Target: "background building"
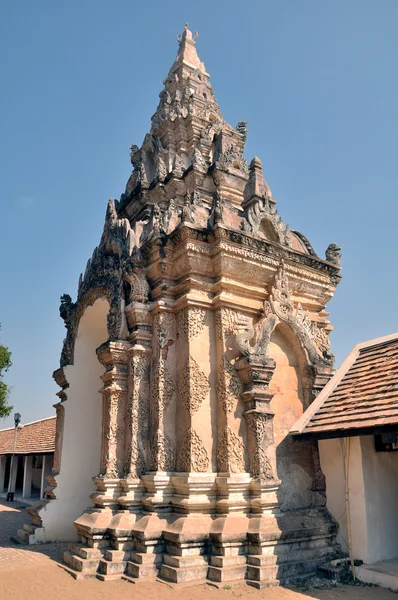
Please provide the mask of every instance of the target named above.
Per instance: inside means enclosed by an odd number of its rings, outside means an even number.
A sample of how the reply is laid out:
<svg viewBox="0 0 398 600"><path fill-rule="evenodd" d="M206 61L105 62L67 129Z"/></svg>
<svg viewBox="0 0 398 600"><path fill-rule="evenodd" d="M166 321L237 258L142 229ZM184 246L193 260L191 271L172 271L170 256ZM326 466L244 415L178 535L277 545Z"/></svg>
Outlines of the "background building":
<svg viewBox="0 0 398 600"><path fill-rule="evenodd" d="M8 491L15 492L15 498L42 498L47 484L46 477L51 474L53 462L55 442L56 416L26 424L22 428L17 430L17 440L14 460L12 460L16 430L12 428L0 430L0 495L5 496Z"/></svg>

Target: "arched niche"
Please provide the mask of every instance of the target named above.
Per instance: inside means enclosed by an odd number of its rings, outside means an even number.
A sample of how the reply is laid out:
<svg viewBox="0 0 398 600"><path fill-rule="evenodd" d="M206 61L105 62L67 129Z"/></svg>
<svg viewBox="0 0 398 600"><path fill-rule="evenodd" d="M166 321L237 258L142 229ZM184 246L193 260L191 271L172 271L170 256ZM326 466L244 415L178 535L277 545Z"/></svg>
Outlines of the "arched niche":
<svg viewBox="0 0 398 600"><path fill-rule="evenodd" d="M107 299L100 298L86 308L80 319L74 346L73 364L64 367L65 377L69 385L67 392L67 399L64 403L64 424L62 444L62 455L59 473L56 477L56 500L47 505L45 512L41 514L47 541L68 540L78 539L73 523L87 507L90 495L95 487L91 478L99 474L100 467L102 424L102 397L98 390L102 387L101 375L105 372L97 357L96 349L108 339L107 317L110 307Z"/></svg>
<svg viewBox="0 0 398 600"><path fill-rule="evenodd" d="M276 364L275 370L270 383L270 391L274 394L271 403L271 408L275 415L273 420L274 436L274 441L276 448L277 476L281 481L280 494L281 508L285 510L309 507L312 502L312 492L314 472L312 449L310 443L295 443L288 434L293 425L303 413L310 401L309 397L311 386L310 373L306 356L295 333L287 324L281 323L276 328L272 334L269 349L269 356L275 360Z"/></svg>

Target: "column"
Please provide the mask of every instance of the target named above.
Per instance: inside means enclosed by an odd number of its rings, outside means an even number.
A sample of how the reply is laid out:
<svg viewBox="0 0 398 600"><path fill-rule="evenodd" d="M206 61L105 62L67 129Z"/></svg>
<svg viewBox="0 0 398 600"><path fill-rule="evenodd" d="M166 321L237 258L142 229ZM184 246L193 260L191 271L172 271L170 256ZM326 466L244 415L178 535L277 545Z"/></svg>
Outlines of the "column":
<svg viewBox="0 0 398 600"><path fill-rule="evenodd" d="M4 492L5 473L6 469L6 456L0 456L0 492Z"/></svg>
<svg viewBox="0 0 398 600"><path fill-rule="evenodd" d="M253 480L251 486L252 493L251 508L252 513L264 513L273 514L278 506L277 493L280 483L276 475L276 451L274 442L273 423L274 414L270 407L270 403L273 395L269 390L269 384L276 366L274 359L253 355L239 359L235 366L244 385L242 396L246 406L245 415L247 423L248 439L248 453L251 461L250 469Z"/></svg>
<svg viewBox="0 0 398 600"><path fill-rule="evenodd" d="M32 455L28 455L24 457L24 466L23 487L22 496L25 498L31 498L32 472Z"/></svg>
<svg viewBox="0 0 398 600"><path fill-rule="evenodd" d="M127 384L128 396L125 408L124 461L124 477L121 481L122 492L117 501L121 507L135 513L139 512L142 508L141 501L143 496L144 488L141 478L147 467L148 422L149 408L149 382L151 347L151 340L152 336L147 306L144 302L133 301L125 309L129 330L133 332L129 337L130 344L126 351L128 375Z"/></svg>
<svg viewBox="0 0 398 600"><path fill-rule="evenodd" d="M40 499L44 498L43 497L44 490L45 484L45 480L46 460L46 455L43 455L42 458L42 465L41 480L40 495Z"/></svg>
<svg viewBox="0 0 398 600"><path fill-rule="evenodd" d="M97 353L99 361L103 364L106 370L101 377L103 384L101 391L103 398L103 414L100 475L94 479L98 491L91 495L94 504L99 507L103 507L117 505L117 500L121 491L120 478L124 476L125 460L125 450L126 408L128 401L128 358L127 351L130 347L130 343L125 341L109 341L99 347Z"/></svg>
<svg viewBox="0 0 398 600"><path fill-rule="evenodd" d="M18 455L14 455L14 461L11 456L10 469L10 475L9 479L8 492L13 492L15 493L16 480L17 476L18 462Z"/></svg>
<svg viewBox="0 0 398 600"><path fill-rule="evenodd" d="M175 470L176 450L175 427L176 401L175 366L176 317L174 313L167 309L163 302L160 302L157 308L157 313L153 316L151 348L152 356L149 411L147 416L148 456L148 473L142 477L146 488L146 493L143 503L148 511L170 508L170 503L173 491L171 480L171 472Z"/></svg>

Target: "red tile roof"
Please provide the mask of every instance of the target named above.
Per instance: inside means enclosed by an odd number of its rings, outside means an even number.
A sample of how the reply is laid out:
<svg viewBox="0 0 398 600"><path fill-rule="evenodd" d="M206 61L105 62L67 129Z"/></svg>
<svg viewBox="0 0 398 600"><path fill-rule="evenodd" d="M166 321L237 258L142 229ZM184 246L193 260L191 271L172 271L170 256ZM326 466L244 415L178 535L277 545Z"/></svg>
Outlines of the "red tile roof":
<svg viewBox="0 0 398 600"><path fill-rule="evenodd" d="M55 440L56 416L26 424L23 428L18 431L17 444L15 454L30 454L49 453L54 452L55 444ZM9 454L13 454L15 428L0 430L0 455Z"/></svg>
<svg viewBox="0 0 398 600"><path fill-rule="evenodd" d="M343 437L347 434L351 435L369 433L373 430L396 426L398 429L398 333L364 343L355 347L318 397L291 430L292 434L307 437L325 438L330 437Z"/></svg>

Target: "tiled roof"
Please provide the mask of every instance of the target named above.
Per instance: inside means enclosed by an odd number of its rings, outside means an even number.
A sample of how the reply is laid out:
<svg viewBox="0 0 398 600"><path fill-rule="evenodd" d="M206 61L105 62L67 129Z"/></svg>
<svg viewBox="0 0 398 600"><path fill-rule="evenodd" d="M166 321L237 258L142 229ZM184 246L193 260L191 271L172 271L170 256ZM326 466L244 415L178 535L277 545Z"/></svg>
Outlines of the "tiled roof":
<svg viewBox="0 0 398 600"><path fill-rule="evenodd" d="M352 435L371 432L376 429L398 426L398 333L361 344L354 348L342 365L317 398L291 430L292 434L307 437L342 437L346 434Z"/></svg>
<svg viewBox="0 0 398 600"><path fill-rule="evenodd" d="M56 416L26 424L23 428L18 431L17 444L15 454L25 454L48 453L54 452L55 442ZM0 430L0 455L9 454L13 454L15 428Z"/></svg>

